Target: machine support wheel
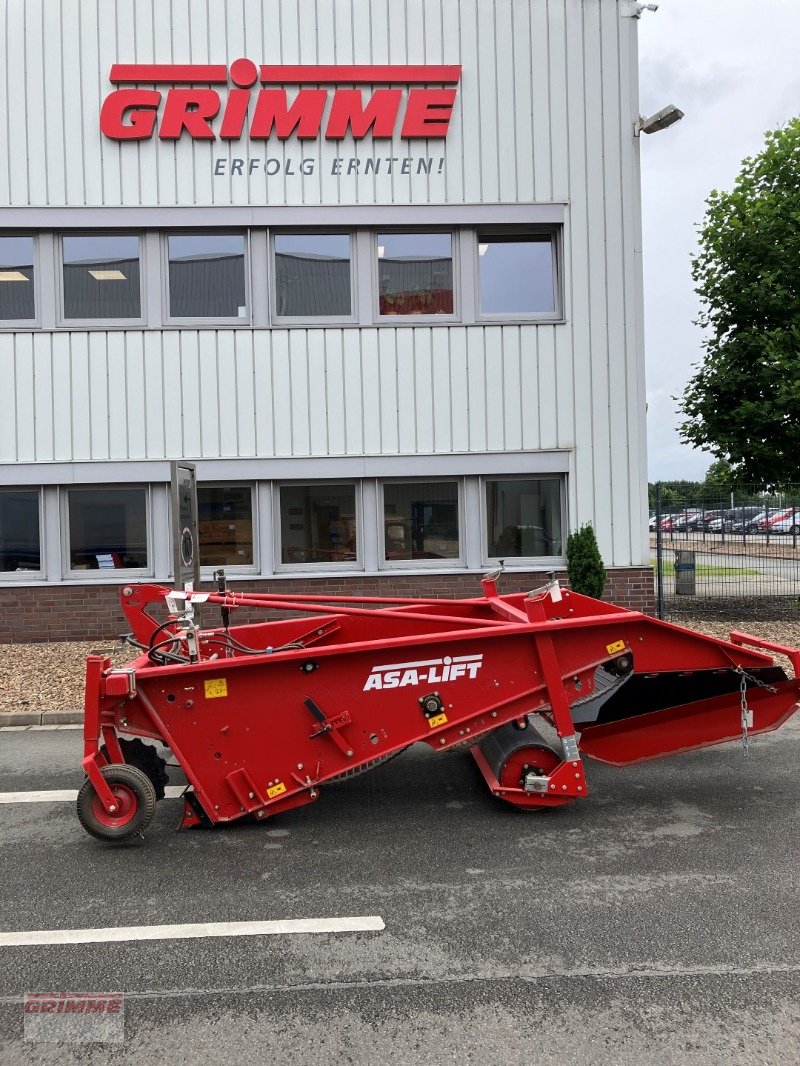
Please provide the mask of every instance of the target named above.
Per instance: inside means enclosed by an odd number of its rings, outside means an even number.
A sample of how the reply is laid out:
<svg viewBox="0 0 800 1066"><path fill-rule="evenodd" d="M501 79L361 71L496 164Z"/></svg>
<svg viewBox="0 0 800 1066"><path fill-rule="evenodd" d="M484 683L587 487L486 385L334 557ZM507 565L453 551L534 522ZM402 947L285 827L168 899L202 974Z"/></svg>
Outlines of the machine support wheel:
<svg viewBox="0 0 800 1066"><path fill-rule="evenodd" d="M133 766L116 764L103 767L100 772L108 784L117 801L117 810L112 813L107 812L88 778L80 789L77 799L77 814L82 826L91 835L106 842L121 842L142 834L149 825L155 812L156 798L154 786L145 773Z"/></svg>

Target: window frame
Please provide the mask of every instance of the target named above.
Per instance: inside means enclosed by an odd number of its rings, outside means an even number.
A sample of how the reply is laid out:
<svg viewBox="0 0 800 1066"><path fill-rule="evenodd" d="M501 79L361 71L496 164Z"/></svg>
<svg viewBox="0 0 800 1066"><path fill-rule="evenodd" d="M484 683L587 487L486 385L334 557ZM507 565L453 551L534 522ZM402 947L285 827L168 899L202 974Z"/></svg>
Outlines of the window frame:
<svg viewBox="0 0 800 1066"><path fill-rule="evenodd" d="M198 328L222 326L239 327L251 327L253 323L253 300L251 238L252 227L248 226L217 228L166 228L158 232L160 247L160 256L162 308L161 317L163 326L178 326L184 328ZM174 236L244 236L244 277L247 314L243 317L221 316L183 317L171 315L170 294L170 280L169 237Z"/></svg>
<svg viewBox="0 0 800 1066"><path fill-rule="evenodd" d="M270 325L282 328L306 328L338 326L356 326L363 325L359 319L358 278L358 230L352 227L296 226L294 227L269 227L267 231L268 245L269 319ZM349 316L332 315L328 316L318 315L290 316L278 314L277 273L275 259L275 237L286 236L347 236L349 241L349 250L351 312Z"/></svg>
<svg viewBox="0 0 800 1066"><path fill-rule="evenodd" d="M41 280L40 245L40 231L36 230L16 231L8 229L0 231L0 237L31 237L33 244L33 266L34 272L33 287L35 316L31 319L10 319L0 318L0 331L11 332L18 330L27 330L41 328L42 317L41 310L41 293L40 284Z"/></svg>
<svg viewBox="0 0 800 1066"><path fill-rule="evenodd" d="M148 292L147 229L130 229L122 227L111 229L93 229L69 230L57 229L53 231L56 281L56 328L64 330L119 329L128 329L132 327L148 328ZM136 236L139 244L139 282L140 314L139 318L67 318L65 314L65 298L63 241L65 237L96 237L98 236L109 237Z"/></svg>
<svg viewBox="0 0 800 1066"><path fill-rule="evenodd" d="M228 481L217 479L209 481L198 481L197 485L198 493L198 523L199 521L199 493L201 488L250 488L253 564L226 564L222 566L226 574L260 574L258 506L258 498L257 483L253 481ZM204 565L201 561L200 567L201 579L210 580L214 571L220 568L219 564Z"/></svg>
<svg viewBox="0 0 800 1066"><path fill-rule="evenodd" d="M377 494L378 570L425 570L462 569L466 568L465 535L465 503L464 476L426 476L424 477L392 477L378 479ZM453 559L417 559L387 560L386 553L384 524L385 520L385 485L426 484L455 484L457 491L456 505L458 520L458 556Z"/></svg>
<svg viewBox="0 0 800 1066"><path fill-rule="evenodd" d="M300 480L286 479L272 481L273 547L273 573L295 573L358 572L364 571L365 547L364 543L363 478L333 478L313 480L305 479ZM351 486L354 490L354 510L356 522L356 559L337 562L324 562L284 563L281 558L282 550L281 516L280 507L280 489L286 487L332 487L338 485Z"/></svg>
<svg viewBox="0 0 800 1066"><path fill-rule="evenodd" d="M369 234L370 244L372 299L372 321L363 324L375 326L457 324L462 322L462 301L461 296L462 282L460 266L461 241L465 232L475 231L471 228L457 225L445 226L429 226L419 225L374 227ZM380 233L393 235L414 234L432 235L445 233L451 236L451 252L453 299L453 314L409 315L380 315L380 287L378 247Z"/></svg>
<svg viewBox="0 0 800 1066"><path fill-rule="evenodd" d="M38 508L38 533L39 555L39 568L35 570L15 571L0 571L0 583L38 582L47 579L45 535L44 504L43 488L39 485L2 485L0 489L0 498L5 494L27 492L36 493Z"/></svg>
<svg viewBox="0 0 800 1066"><path fill-rule="evenodd" d="M544 225L532 225L526 226L474 226L469 229L474 242L473 259L474 268L475 324L564 323L563 269L561 265L563 258L563 225L556 224ZM535 236L548 235L550 244L553 285L553 312L483 312L481 308L480 244L493 239L518 239Z"/></svg>
<svg viewBox="0 0 800 1066"><path fill-rule="evenodd" d="M61 530L62 579L67 581L108 582L117 578L154 577L153 496L154 483L134 482L124 483L88 483L64 485L59 487L59 495ZM69 495L71 491L95 490L118 489L145 490L145 528L148 565L144 568L123 568L88 570L73 569L71 563L71 547L69 521Z"/></svg>
<svg viewBox="0 0 800 1066"><path fill-rule="evenodd" d="M567 479L565 474L540 474L530 472L523 474L493 474L481 475L478 479L480 503L480 545L482 566L497 566L501 557L489 554L487 487L488 483L498 481L556 481L559 485L559 511L562 551L557 555L519 556L506 556L504 568L510 570L519 567L520 569L541 568L546 564L552 564L551 569L563 567L566 558L565 547L567 531Z"/></svg>

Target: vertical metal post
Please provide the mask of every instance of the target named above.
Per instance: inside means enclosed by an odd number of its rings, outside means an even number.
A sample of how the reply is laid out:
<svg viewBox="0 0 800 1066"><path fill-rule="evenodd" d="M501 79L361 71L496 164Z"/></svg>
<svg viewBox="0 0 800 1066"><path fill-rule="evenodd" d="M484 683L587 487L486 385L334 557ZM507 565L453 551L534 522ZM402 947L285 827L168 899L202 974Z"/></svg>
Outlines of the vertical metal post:
<svg viewBox="0 0 800 1066"><path fill-rule="evenodd" d="M655 485L656 537L656 557L657 605L657 618L664 619L663 567L663 544L661 524L662 516L661 491L661 481Z"/></svg>

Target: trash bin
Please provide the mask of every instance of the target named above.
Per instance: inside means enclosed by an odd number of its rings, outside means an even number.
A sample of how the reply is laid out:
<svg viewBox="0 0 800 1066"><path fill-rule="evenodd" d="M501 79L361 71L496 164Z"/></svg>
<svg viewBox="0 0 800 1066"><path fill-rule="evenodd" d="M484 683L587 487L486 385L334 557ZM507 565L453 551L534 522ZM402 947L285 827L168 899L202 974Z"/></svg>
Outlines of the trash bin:
<svg viewBox="0 0 800 1066"><path fill-rule="evenodd" d="M676 595L687 595L694 596L696 592L696 572L695 551L675 550L675 587Z"/></svg>

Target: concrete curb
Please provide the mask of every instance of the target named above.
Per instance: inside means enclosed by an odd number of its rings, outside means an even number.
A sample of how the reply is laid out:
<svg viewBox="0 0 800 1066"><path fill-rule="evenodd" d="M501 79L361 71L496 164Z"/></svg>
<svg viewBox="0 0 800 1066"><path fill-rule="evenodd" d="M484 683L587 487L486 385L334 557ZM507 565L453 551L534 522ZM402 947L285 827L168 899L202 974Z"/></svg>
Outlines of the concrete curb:
<svg viewBox="0 0 800 1066"><path fill-rule="evenodd" d="M0 712L0 729L9 726L51 725L83 724L84 714L82 709L52 709L41 711L26 711Z"/></svg>

